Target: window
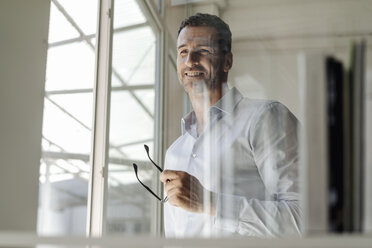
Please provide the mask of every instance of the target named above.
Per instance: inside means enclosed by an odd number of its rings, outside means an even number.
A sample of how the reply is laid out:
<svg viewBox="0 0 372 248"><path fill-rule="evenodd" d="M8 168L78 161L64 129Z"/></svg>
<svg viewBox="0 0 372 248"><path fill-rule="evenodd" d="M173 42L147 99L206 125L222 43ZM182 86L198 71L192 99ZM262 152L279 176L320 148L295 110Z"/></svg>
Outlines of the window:
<svg viewBox="0 0 372 248"><path fill-rule="evenodd" d="M90 168L90 158L93 104L93 93L95 62L95 43L97 12L97 1L83 0L76 1L52 0L51 3L46 80L43 127L42 152L40 171L38 233L45 235L65 235L69 234L84 235L86 231L86 222L88 187Z"/></svg>
<svg viewBox="0 0 372 248"><path fill-rule="evenodd" d="M189 111L182 87L178 85L175 55L175 43L178 26L184 17L200 11L217 14L229 24L233 33L233 43L234 65L228 76L228 84L237 88L241 93L228 98L235 104L235 96L278 101L278 119L263 115L254 120L241 120L241 124L257 121L251 125L255 128L254 134L261 133L262 154L247 149L252 148L246 137L248 132L244 125L234 131L238 132L232 141L227 138L204 140L198 153L193 150L196 146L189 140L178 146L178 151L188 150L180 155L175 150L172 159L200 176L201 181L217 192L235 197L225 200L225 219L227 224L231 213L246 220L253 216L260 227L244 223L247 233L258 231L254 235L280 235L281 228L286 225L279 217L286 216L285 221L291 221L292 234L300 232L300 195L309 201L310 196L300 190L299 166L297 131L298 123L306 121L302 114L301 106L304 102L298 93L301 85L300 65L297 60L299 52L331 53L345 61L348 57L350 39L366 33L367 27L337 24L346 20L326 2L292 4L285 1L277 6L253 2L229 1L229 4L193 1L102 0L92 6L90 1L70 2L66 0L52 0L48 63L43 134L43 155L40 168L40 196L39 233L44 234L84 234L90 219L96 215L88 210L99 205L98 212L103 215L93 223L103 229L98 234L140 235L161 234L162 205L138 183L132 165L137 163L139 178L157 194L162 196L158 172L148 159L144 146L148 145L151 157L162 166L164 152L180 134L179 121L182 115ZM95 30L99 28L92 22L101 10L97 6L112 6L104 15L112 17L98 22L105 24L108 32L99 32L99 42L104 37L104 58L97 59ZM293 143L287 142L287 133L281 136L285 151L276 148L271 152L279 127L291 134ZM342 8L353 11L347 16L350 21L363 12L356 10L361 5L345 1ZM205 233L194 231L191 235L209 237L215 220L208 215ZM100 97L94 94L94 82L108 86L99 93L107 97L107 101L96 101ZM293 170L283 176L278 173L278 161L284 161L282 165L294 165ZM91 184L104 187L88 191L91 175L98 171L103 175ZM294 191L286 195L277 190L279 182L289 187L293 185ZM184 212L182 219L194 224L203 220ZM329 191L319 176L317 185L311 185L312 191L318 186L323 194ZM93 118L98 117L95 107L103 111L99 118L101 130L94 129ZM104 79L98 79L94 72L101 69L106 74ZM95 141L94 134L107 132L108 136ZM222 127L210 135L216 138L223 134ZM328 203L316 195L326 213ZM94 194L102 201L86 202ZM305 14L319 11L320 19ZM98 152L103 160L90 162ZM322 231L327 230L326 218L322 218ZM245 215L230 210L242 207ZM261 121L266 124L271 123L273 127L260 126ZM193 76L202 77L205 73L195 72ZM284 115L288 109L293 113L282 119ZM274 104L257 100L268 103L268 114ZM287 201L281 200L284 195L291 208L286 208ZM278 219L271 218L271 213L277 214ZM286 122L293 124L287 131ZM101 145L98 150L92 149L95 145ZM180 235L189 234L190 228ZM328 23L323 20L337 20ZM367 100L370 110L370 96ZM326 156L318 156L325 161ZM190 130L196 126L190 124ZM283 8L278 13L277 7ZM209 145L218 143L222 146ZM206 202L215 198L209 197Z"/></svg>
<svg viewBox="0 0 372 248"><path fill-rule="evenodd" d="M128 234L149 234L155 219L153 210L157 204L138 182L135 176L132 164L136 163L139 167L139 175L143 181L155 188L159 176L148 159L143 144L149 145L151 157L155 156L154 149L156 145L155 136L155 123L158 112L155 108L156 78L155 65L158 60L156 56L158 32L151 25L152 20L145 16L135 0L116 0L114 4L113 37L110 116L110 124L108 182L106 233L111 234L123 233Z"/></svg>
<svg viewBox="0 0 372 248"><path fill-rule="evenodd" d="M91 157L94 113L94 94L95 72L102 62L96 62L96 38L98 7L110 1L81 1L51 0L50 25L43 127L42 156L40 170L38 233L44 235L86 235L89 221L89 184L91 179L92 167ZM115 0L114 5L112 39L112 45L107 51L112 49L112 61L109 67L111 72L110 101L104 108L109 107L109 137L106 141L108 145L108 185L104 190L107 194L106 210L105 231L109 234L123 233L130 234L148 234L158 228L155 220L160 212L154 213L153 199L139 186L131 163L136 162L140 167L139 175L143 181L157 189L158 176L149 163L143 144L149 145L152 158L157 158L159 136L155 136L155 130L158 126L157 87L159 80L156 63L160 61L159 44L160 33L149 14L145 15L144 6L133 0ZM110 34L100 34L109 40Z"/></svg>

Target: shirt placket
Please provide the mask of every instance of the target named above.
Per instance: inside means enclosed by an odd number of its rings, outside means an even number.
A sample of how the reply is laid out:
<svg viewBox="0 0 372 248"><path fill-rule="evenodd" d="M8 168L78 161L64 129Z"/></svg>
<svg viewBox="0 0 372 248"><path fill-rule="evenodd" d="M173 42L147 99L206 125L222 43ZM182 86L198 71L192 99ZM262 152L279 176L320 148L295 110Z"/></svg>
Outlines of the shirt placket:
<svg viewBox="0 0 372 248"><path fill-rule="evenodd" d="M213 134L211 131L215 125L217 125L219 120L221 119L222 113L220 112L211 112L210 117L210 121L207 128L202 132L200 136L195 138L195 141L191 151L190 158L188 166L188 171L193 175L197 177L202 184L204 175L204 171L210 171L209 165L210 159L211 154L203 154L207 149L211 149L211 144L214 143L210 141L214 139ZM209 155L209 158L205 157Z"/></svg>

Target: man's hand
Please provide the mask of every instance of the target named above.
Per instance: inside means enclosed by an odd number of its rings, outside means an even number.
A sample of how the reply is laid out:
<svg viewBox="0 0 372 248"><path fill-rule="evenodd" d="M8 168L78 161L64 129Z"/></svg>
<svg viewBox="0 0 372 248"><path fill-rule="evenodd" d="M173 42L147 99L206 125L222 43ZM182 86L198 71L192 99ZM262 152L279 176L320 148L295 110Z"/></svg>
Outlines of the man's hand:
<svg viewBox="0 0 372 248"><path fill-rule="evenodd" d="M174 206L183 208L187 211L201 213L205 212L211 215L215 214L213 203L215 198L212 192L206 190L200 183L198 179L183 171L168 170L164 170L160 175L160 179L164 184L164 186L169 203ZM209 206L204 209L204 197L209 197Z"/></svg>

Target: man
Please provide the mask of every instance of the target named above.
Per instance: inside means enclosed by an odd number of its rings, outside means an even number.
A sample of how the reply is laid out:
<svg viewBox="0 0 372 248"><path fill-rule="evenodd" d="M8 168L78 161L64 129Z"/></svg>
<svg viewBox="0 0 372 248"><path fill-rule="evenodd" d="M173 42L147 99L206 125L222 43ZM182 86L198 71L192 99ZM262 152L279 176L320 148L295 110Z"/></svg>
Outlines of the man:
<svg viewBox="0 0 372 248"><path fill-rule="evenodd" d="M180 81L191 101L193 111L182 119L182 134L168 149L165 160L165 169L159 178L163 182L168 201L164 206L165 233L167 237L216 236L235 234L264 237L268 237L300 233L301 210L298 201L298 182L297 119L279 102L259 100L251 100L243 97L237 89L226 90L228 73L232 66L233 58L231 51L231 33L228 25L216 16L199 13L184 20L179 29L177 43L177 70Z"/></svg>

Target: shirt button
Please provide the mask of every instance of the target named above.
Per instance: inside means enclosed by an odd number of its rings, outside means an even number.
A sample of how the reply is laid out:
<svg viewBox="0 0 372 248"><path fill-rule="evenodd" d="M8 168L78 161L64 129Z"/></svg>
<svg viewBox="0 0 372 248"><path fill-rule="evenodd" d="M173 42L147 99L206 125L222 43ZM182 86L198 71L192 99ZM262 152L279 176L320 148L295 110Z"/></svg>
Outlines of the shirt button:
<svg viewBox="0 0 372 248"><path fill-rule="evenodd" d="M194 158L196 158L197 154L195 153L193 153L192 156Z"/></svg>

